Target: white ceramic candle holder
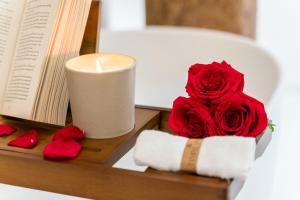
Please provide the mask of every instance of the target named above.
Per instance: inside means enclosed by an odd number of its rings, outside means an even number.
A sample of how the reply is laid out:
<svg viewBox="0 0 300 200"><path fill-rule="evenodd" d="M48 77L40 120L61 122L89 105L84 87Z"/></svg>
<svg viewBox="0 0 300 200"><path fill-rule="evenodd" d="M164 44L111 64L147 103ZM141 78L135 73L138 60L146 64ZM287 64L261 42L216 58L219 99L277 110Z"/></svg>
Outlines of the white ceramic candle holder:
<svg viewBox="0 0 300 200"><path fill-rule="evenodd" d="M134 92L135 90L135 60L128 56L116 54L90 54L77 57L70 60L66 63L66 69L67 81L70 98L73 123L74 125L78 126L85 131L88 138L100 139L117 137L125 134L129 132L134 128L135 116Z"/></svg>

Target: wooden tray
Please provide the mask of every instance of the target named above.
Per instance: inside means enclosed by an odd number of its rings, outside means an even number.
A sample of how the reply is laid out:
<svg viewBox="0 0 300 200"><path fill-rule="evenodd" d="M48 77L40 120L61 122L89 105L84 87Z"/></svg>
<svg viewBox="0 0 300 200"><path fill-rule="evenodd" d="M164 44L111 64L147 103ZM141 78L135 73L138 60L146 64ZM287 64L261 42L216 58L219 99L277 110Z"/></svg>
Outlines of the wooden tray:
<svg viewBox="0 0 300 200"><path fill-rule="evenodd" d="M163 172L149 169L145 172L139 172L120 169L112 168L112 164L120 158L134 145L136 138L141 131L145 129L159 129L165 131L170 131L167 121L170 110L154 108L136 108L136 116L135 129L128 134L117 138L104 140L86 139L82 141L83 150L76 159L58 160L47 160L43 158L42 153L43 148L52 138L53 133L60 127L49 126L11 118L0 118L0 123L9 123L18 128L18 132L8 137L0 138L0 182L3 183L71 195L95 199L122 199L126 200L155 199L189 199L222 200L233 199L239 191L243 183L238 180L225 180L194 175L186 173L179 173ZM82 42L81 54L94 53L97 48L97 41L99 21L98 19L99 11L99 1L94 0L91 9L83 43ZM39 144L34 148L30 150L7 146L8 142L18 136L22 132L32 128L38 130L39 134Z"/></svg>
<svg viewBox="0 0 300 200"><path fill-rule="evenodd" d="M142 130L149 129L158 129L164 131L170 131L167 121L170 111L165 109L143 108L136 108L136 118L135 129L127 135L111 139L84 139L82 142L83 149L79 156L75 159L57 160L47 160L43 158L42 153L43 148L51 139L53 134L59 127L46 127L39 124L29 122L10 118L1 118L0 123L9 123L18 128L18 132L8 137L0 138L0 182L8 184L54 192L83 197L95 199L180 199L186 198L191 200L193 199L220 200L234 199L242 187L243 182L239 180L226 180L183 173L163 172L151 169L146 170L146 172L139 172L113 168L112 165L124 155L134 145L136 138ZM7 146L8 141L12 140L22 132L32 128L38 130L40 139L38 145L32 149L25 149Z"/></svg>

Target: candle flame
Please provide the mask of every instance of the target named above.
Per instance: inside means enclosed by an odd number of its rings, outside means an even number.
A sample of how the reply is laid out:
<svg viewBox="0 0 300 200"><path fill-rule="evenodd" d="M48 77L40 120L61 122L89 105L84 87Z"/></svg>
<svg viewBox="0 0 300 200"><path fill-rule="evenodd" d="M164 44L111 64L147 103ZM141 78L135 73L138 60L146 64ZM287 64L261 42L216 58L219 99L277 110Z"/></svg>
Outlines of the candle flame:
<svg viewBox="0 0 300 200"><path fill-rule="evenodd" d="M96 60L96 71L98 72L102 72L103 70L103 68L101 64L101 59L100 58Z"/></svg>

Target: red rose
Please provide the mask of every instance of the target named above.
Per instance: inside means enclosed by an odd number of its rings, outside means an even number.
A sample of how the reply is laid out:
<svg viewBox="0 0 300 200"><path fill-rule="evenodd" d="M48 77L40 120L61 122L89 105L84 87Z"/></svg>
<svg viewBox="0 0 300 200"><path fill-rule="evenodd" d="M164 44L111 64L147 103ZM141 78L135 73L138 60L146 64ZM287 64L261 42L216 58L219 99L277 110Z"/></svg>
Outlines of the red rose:
<svg viewBox="0 0 300 200"><path fill-rule="evenodd" d="M186 90L190 97L194 98L194 99L203 103L218 103L222 101L227 98L235 92L239 92L243 91L244 85L244 75L234 69L228 64L224 60L222 63L214 62L210 64L195 64L191 66L188 72L188 81L186 86Z"/></svg>
<svg viewBox="0 0 300 200"><path fill-rule="evenodd" d="M179 97L173 102L173 107L171 113L169 117L169 124L174 133L178 134L178 135L190 138L203 138L208 136L214 134L215 130L215 125L213 120L209 112L209 108L205 106L190 98Z"/></svg>
<svg viewBox="0 0 300 200"><path fill-rule="evenodd" d="M212 107L211 112L214 119L216 125L217 131L216 135L235 135L240 136L255 137L261 134L267 126L268 121L266 113L263 104L257 100L243 93L235 93L229 98L219 104Z"/></svg>

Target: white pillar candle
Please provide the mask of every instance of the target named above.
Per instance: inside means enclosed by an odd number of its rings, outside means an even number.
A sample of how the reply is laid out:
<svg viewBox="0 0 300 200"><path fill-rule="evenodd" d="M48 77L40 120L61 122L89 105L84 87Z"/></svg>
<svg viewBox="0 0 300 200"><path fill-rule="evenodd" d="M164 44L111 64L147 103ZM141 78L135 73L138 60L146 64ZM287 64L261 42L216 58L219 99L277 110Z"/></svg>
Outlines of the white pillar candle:
<svg viewBox="0 0 300 200"><path fill-rule="evenodd" d="M115 137L123 135L131 131L134 127L134 106L135 66L135 60L129 56L114 54L90 54L77 57L70 60L66 63L66 67L67 81L70 98L73 124L78 126L85 131L88 138L102 139Z"/></svg>

